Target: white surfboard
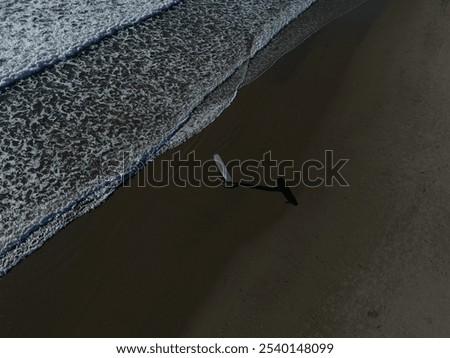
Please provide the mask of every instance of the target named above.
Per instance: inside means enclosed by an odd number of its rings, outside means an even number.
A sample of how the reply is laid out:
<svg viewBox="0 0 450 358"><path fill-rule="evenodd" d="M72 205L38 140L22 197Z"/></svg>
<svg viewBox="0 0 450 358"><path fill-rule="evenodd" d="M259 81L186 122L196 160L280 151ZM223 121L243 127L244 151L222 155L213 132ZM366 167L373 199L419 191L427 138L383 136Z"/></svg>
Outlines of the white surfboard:
<svg viewBox="0 0 450 358"><path fill-rule="evenodd" d="M232 178L228 170L227 170L225 162L223 160L219 154L214 154L213 158L225 182L232 182Z"/></svg>

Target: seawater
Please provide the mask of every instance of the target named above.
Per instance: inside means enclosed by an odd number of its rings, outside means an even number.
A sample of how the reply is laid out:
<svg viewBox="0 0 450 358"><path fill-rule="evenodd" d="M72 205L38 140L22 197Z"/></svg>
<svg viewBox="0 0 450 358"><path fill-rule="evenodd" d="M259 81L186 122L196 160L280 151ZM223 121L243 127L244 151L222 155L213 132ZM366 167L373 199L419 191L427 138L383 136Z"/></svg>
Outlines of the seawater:
<svg viewBox="0 0 450 358"><path fill-rule="evenodd" d="M30 22L23 24L24 41L19 40L21 25L5 14L10 4L22 4L27 17L39 13L39 6L59 4L63 1L22 1L3 1L0 10L2 38L7 38L6 46L2 41L0 76L3 85L0 92L0 275L5 273L24 257L39 247L51 236L73 219L100 204L128 177L160 153L187 139L217 117L231 102L245 79L247 64L280 30L312 4L314 0L239 0L220 1L194 0L177 3L166 1L103 1L120 4L129 11L126 16L118 16L114 12L98 11L99 2L83 0L83 24L94 23L92 35L86 35L86 27L67 26L64 32L75 36L58 38L57 43L29 32ZM45 24L53 29L72 19L65 12L62 19L46 17ZM118 22L128 25L113 33L107 30L117 28ZM142 6L146 7L138 15L131 12ZM90 46L76 45L76 38Z"/></svg>

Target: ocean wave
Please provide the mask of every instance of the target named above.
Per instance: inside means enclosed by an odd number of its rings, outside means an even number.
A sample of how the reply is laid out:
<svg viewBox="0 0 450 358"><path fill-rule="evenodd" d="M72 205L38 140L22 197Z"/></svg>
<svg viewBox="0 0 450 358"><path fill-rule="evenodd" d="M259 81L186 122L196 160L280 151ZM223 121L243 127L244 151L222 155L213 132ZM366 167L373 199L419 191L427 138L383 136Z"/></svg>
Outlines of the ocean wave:
<svg viewBox="0 0 450 358"><path fill-rule="evenodd" d="M83 49L120 30L132 25L143 21L154 15L160 13L182 0L85 0L34 0L5 0L0 3L0 87L9 86L15 82L69 57L79 52Z"/></svg>
<svg viewBox="0 0 450 358"><path fill-rule="evenodd" d="M260 50L284 27L312 4L314 0L256 0L217 2L205 0L185 1L175 9L136 26L128 28L37 75L28 78L0 93L0 131L1 181L0 196L1 212L0 233L0 275L5 273L25 256L43 244L47 239L73 219L95 207L107 198L123 180L133 175L146 163L165 150L184 141L216 118L231 102L246 76L248 61Z"/></svg>

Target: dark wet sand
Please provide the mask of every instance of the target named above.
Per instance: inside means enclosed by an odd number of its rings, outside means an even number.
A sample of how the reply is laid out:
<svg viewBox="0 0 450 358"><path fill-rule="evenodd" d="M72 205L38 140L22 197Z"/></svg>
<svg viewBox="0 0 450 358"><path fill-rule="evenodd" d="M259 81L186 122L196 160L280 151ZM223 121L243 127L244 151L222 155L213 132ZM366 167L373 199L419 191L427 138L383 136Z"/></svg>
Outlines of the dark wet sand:
<svg viewBox="0 0 450 358"><path fill-rule="evenodd" d="M343 171L351 186L347 188L292 188L299 206L287 205L281 194L261 191L196 188L138 188L134 178L133 187L120 189L101 207L75 221L0 280L0 336L327 336L338 337L365 336L450 336L450 220L450 122L448 94L450 89L450 19L440 0L372 1L331 24L282 59L255 82L243 88L233 104L215 123L180 147L185 154L194 149L198 158L209 159L215 151L228 159L258 158L269 149L277 159L293 159L299 163L308 158L323 158L325 149L332 149L338 157L351 159ZM168 152L156 162L171 156Z"/></svg>

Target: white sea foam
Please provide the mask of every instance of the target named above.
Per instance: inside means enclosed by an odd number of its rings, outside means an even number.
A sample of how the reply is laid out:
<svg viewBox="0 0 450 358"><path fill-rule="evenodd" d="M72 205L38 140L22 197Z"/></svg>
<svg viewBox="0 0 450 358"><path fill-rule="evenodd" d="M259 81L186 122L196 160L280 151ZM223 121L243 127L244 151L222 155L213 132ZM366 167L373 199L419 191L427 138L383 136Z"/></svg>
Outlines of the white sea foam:
<svg viewBox="0 0 450 358"><path fill-rule="evenodd" d="M78 52L82 49L106 36L110 35L119 30L143 20L180 1L178 0L35 0L1 0L0 5L0 87L10 84L37 71Z"/></svg>
<svg viewBox="0 0 450 358"><path fill-rule="evenodd" d="M314 0L230 0L223 2L204 0L190 0L157 17L119 32L85 51L15 85L0 93L0 181L0 276L70 221L101 203L120 183L123 178L135 173L137 169L163 151L185 140L211 122L232 100L246 75L246 64L261 49L289 22L310 6ZM122 163L122 153L127 155Z"/></svg>

